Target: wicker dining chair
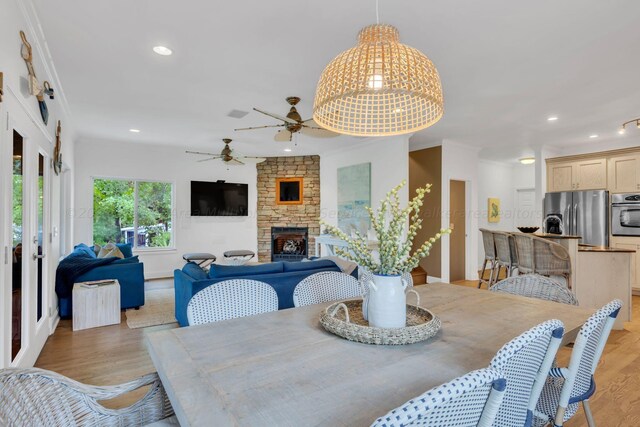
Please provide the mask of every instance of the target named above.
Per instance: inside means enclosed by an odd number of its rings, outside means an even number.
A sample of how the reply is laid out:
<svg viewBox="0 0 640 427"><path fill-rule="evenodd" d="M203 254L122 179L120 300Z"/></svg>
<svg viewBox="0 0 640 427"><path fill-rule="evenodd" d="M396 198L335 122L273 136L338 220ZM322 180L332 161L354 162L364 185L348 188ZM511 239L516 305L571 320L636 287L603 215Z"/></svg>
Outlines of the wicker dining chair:
<svg viewBox="0 0 640 427"><path fill-rule="evenodd" d="M507 382L504 398L493 423L493 427L530 427L532 423L534 410L559 347L564 331L563 323L558 320L549 320L538 325L520 335L504 345L490 363L489 367L502 373Z"/></svg>
<svg viewBox="0 0 640 427"><path fill-rule="evenodd" d="M143 426L163 420L168 421L173 414L173 410L157 373L149 374L130 382L112 386L96 386L86 385L50 371L36 368L7 368L0 371L0 425L17 426L50 426L54 427L79 426ZM130 406L120 409L109 409L101 405L99 401L111 399L140 388L151 385L145 396Z"/></svg>
<svg viewBox="0 0 640 427"><path fill-rule="evenodd" d="M278 310L278 297L276 292L269 284L255 280L239 279L232 279L213 284L197 292L190 300L187 307L187 317L189 325L195 325L254 315Z"/></svg>
<svg viewBox="0 0 640 427"><path fill-rule="evenodd" d="M595 392L596 388L594 378L594 374L612 328L623 302L619 300L613 300L590 317L583 325L574 344L568 368L552 368L545 383L534 414L536 426L543 426L551 422L555 426L561 426L577 412L579 403L582 403L589 427L596 427L588 400Z"/></svg>
<svg viewBox="0 0 640 427"><path fill-rule="evenodd" d="M492 231L481 228L480 231L482 235L482 239L484 251L484 260L482 269L479 275L479 279L478 288L480 288L484 282L486 283L488 288L494 283L494 272L497 260L495 243ZM487 264L489 264L489 280L484 280L485 273L487 269Z"/></svg>
<svg viewBox="0 0 640 427"><path fill-rule="evenodd" d="M435 427L471 426L490 427L494 420L499 407L503 399L506 382L502 373L493 369L480 369L469 373L432 389L396 408L379 418L373 423L371 427L401 427L415 425Z"/></svg>
<svg viewBox="0 0 640 427"><path fill-rule="evenodd" d="M357 298L362 297L362 290L360 284L357 279L352 276L339 272L327 271L313 274L300 281L296 286L293 293L293 301L295 307L317 304L330 301L336 301L351 298Z"/></svg>
<svg viewBox="0 0 640 427"><path fill-rule="evenodd" d="M494 277L494 282L497 282L501 268L504 268L506 272L506 277L510 277L518 265L518 259L516 250L514 237L509 233L494 231L492 232L496 250L496 262L495 262L497 271Z"/></svg>
<svg viewBox="0 0 640 427"><path fill-rule="evenodd" d="M556 302L578 306L578 300L571 290L547 277L535 274L526 274L526 275L510 277L495 284L490 290L496 292L506 293Z"/></svg>

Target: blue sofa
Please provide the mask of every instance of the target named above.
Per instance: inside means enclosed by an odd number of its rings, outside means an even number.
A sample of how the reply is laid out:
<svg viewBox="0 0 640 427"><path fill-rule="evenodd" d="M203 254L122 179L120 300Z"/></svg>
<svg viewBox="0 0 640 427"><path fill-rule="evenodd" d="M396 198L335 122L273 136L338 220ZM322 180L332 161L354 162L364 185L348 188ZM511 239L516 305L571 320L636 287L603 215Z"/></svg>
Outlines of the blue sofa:
<svg viewBox="0 0 640 427"><path fill-rule="evenodd" d="M97 267L77 277L75 283L90 281L112 279L117 279L120 285L121 305L121 309L136 308L144 305L145 301L144 286L144 270L143 263L139 262L138 257L132 255L131 245L127 244L118 244L125 258L103 266ZM72 316L72 296L66 298L59 298L59 313L61 317L66 318ZM95 257L93 250L86 245L81 244L74 247L74 252L81 251L89 254Z"/></svg>
<svg viewBox="0 0 640 427"><path fill-rule="evenodd" d="M325 271L332 271L341 272L340 268L333 262L329 260L316 260L305 262L275 262L255 265L233 266L212 264L208 274L195 263L188 263L181 269L174 270L175 304L175 316L181 326L188 326L187 313L187 306L190 299L199 291L209 286L225 280L236 279L251 279L267 283L273 287L277 293L279 302L278 309L284 309L293 307L293 290L299 282L310 275ZM357 278L357 269L351 274Z"/></svg>

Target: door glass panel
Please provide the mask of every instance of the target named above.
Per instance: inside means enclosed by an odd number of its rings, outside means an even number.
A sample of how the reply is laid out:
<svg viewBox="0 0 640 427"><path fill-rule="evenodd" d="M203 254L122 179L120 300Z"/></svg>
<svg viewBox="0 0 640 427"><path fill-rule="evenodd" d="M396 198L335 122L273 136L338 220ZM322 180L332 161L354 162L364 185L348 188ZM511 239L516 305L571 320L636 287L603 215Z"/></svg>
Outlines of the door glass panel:
<svg viewBox="0 0 640 427"><path fill-rule="evenodd" d="M13 259L12 268L12 326L11 359L13 360L21 348L22 342L22 295L23 235L23 179L24 173L23 138L18 132L13 131L13 168L12 191L12 233L13 237L12 248Z"/></svg>
<svg viewBox="0 0 640 427"><path fill-rule="evenodd" d="M37 322L42 318L44 302L43 299L43 272L44 240L45 236L44 223L44 205L45 201L44 196L44 189L45 185L44 181L45 177L45 159L43 155L39 153L38 158L38 189L37 212L37 254L38 252L37 265Z"/></svg>

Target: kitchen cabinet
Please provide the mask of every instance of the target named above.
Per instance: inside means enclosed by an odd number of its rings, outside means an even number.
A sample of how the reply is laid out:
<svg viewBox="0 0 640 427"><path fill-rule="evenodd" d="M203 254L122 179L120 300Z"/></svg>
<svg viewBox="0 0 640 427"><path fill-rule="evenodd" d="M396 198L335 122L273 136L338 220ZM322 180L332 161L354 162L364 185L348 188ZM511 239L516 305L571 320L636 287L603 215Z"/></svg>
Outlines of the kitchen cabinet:
<svg viewBox="0 0 640 427"><path fill-rule="evenodd" d="M610 242L611 247L622 249L627 249L637 251L632 255L631 268L631 277L632 289L634 293L640 295L640 257L638 253L640 250L640 237L628 237L612 236Z"/></svg>
<svg viewBox="0 0 640 427"><path fill-rule="evenodd" d="M581 160L574 163L575 190L601 190L607 188L607 162L606 158L600 158L598 159L591 159Z"/></svg>
<svg viewBox="0 0 640 427"><path fill-rule="evenodd" d="M574 187L576 179L574 175L574 166L573 162L564 162L560 163L549 164L547 168L547 174L548 190L549 192L572 191Z"/></svg>
<svg viewBox="0 0 640 427"><path fill-rule="evenodd" d="M636 192L640 189L640 154L631 154L612 157L608 159L608 190L613 193Z"/></svg>
<svg viewBox="0 0 640 427"><path fill-rule="evenodd" d="M607 189L607 162L606 158L596 158L576 161L572 161L553 163L549 163L547 168L548 192L566 191Z"/></svg>

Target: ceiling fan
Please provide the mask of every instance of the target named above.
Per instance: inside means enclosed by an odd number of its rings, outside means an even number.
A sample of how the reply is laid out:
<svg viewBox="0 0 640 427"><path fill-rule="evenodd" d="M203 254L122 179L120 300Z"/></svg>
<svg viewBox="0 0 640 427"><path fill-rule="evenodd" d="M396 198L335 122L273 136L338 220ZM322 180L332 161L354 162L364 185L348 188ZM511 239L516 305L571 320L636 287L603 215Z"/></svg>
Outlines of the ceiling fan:
<svg viewBox="0 0 640 427"><path fill-rule="evenodd" d="M211 153L192 151L186 151L186 153L207 156L209 157L198 161L199 162L204 162L214 160L220 160L229 165L234 165L255 164L263 162L267 159L266 158L260 157L243 156L235 153L230 147L231 139L227 138L222 140L225 145L219 155Z"/></svg>
<svg viewBox="0 0 640 427"><path fill-rule="evenodd" d="M287 97L286 100L291 107L287 115L285 116L261 110L257 108L252 109L256 111L284 122L280 124L235 129L236 131L283 127L284 129L279 130L274 137L274 141L285 142L292 140L292 135L298 132L311 137L322 138L335 137L339 134L325 129L321 127L312 119L303 120L295 107L300 101L300 97Z"/></svg>

